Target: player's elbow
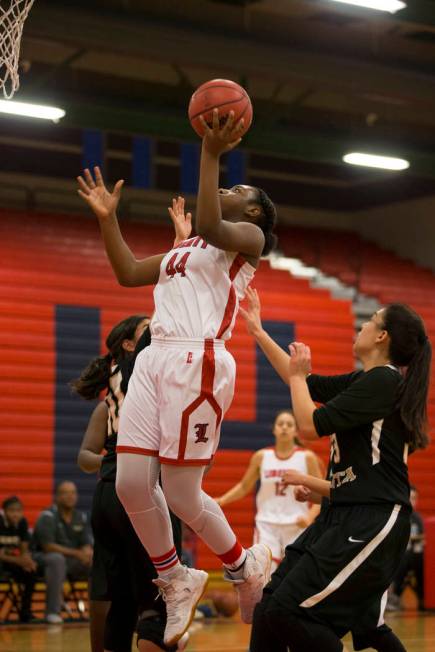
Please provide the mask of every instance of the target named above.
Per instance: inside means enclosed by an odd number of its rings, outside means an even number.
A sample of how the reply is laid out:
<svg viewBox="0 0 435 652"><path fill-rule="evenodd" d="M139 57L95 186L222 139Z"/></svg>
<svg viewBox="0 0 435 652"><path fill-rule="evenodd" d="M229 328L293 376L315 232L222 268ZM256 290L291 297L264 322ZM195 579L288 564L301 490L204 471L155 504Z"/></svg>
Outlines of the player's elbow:
<svg viewBox="0 0 435 652"><path fill-rule="evenodd" d="M86 473L90 473L92 472L89 467L88 460L85 451L81 450L78 455L77 458L77 464L81 471L85 472Z"/></svg>
<svg viewBox="0 0 435 652"><path fill-rule="evenodd" d="M138 267L137 262L134 258L133 260L126 262L114 268L116 278L119 284L124 287L135 287L137 284L137 273Z"/></svg>
<svg viewBox="0 0 435 652"><path fill-rule="evenodd" d="M318 435L313 423L311 422L305 422L307 423L298 424L298 431L301 437L306 440L311 441L318 439Z"/></svg>
<svg viewBox="0 0 435 652"><path fill-rule="evenodd" d="M134 280L132 274L123 272L117 274L117 280L120 286L125 287L134 287L135 285Z"/></svg>

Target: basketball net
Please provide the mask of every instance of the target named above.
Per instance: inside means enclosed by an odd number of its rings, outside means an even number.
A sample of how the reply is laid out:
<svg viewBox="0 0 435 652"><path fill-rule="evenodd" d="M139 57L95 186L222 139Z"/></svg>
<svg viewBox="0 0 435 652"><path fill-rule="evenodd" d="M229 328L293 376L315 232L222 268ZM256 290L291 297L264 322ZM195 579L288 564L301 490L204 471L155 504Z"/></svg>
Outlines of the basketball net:
<svg viewBox="0 0 435 652"><path fill-rule="evenodd" d="M0 86L6 99L11 99L19 87L19 75L18 70L21 40L24 23L35 0L0 0Z"/></svg>

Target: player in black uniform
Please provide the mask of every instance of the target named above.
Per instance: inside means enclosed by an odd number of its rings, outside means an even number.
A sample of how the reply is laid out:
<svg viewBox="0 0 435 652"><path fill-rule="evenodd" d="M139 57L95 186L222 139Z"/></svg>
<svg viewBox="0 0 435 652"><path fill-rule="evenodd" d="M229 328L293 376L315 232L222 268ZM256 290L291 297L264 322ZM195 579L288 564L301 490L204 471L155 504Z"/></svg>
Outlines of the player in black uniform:
<svg viewBox="0 0 435 652"><path fill-rule="evenodd" d="M302 502L321 503L320 513L316 520L316 528L311 528L308 533L300 536L295 543L286 547L286 559L288 569L297 563L302 555L312 546L323 533L323 526L327 522L330 505L330 488L331 464L329 464L326 476L327 480L322 480L316 477L301 473L293 470L287 471L283 479L291 485L295 485L294 491L296 499ZM383 620L383 615L387 599L388 591L372 598L371 606L365 611L360 613L358 621L351 631L354 649L361 650L371 647L379 652L406 652L404 646L391 629ZM373 629L373 624L377 617L376 629Z"/></svg>
<svg viewBox="0 0 435 652"><path fill-rule="evenodd" d="M267 335L257 323L250 329L279 374L290 386L294 413L302 436L307 439L330 435L332 448L331 505L324 523L312 525L317 529L315 542L295 561L285 559L266 588L261 603L256 607L251 643L251 652L285 651L287 645L294 652L341 652L343 648L340 638L348 631L357 629L361 613L371 614L374 633L382 613L373 609L373 604L387 589L406 547L409 535L410 510L407 465L407 452L427 445L426 424L426 408L430 371L431 347L421 318L407 306L394 304L378 312L362 327L354 346L355 355L362 361L363 371L332 377L311 376L310 350L304 345L296 342L290 346L290 359ZM248 295L252 305L259 301L255 291ZM256 320L244 310L249 328ZM313 400L326 403L317 410Z"/></svg>
<svg viewBox="0 0 435 652"><path fill-rule="evenodd" d="M91 639L93 652L104 650L112 652L130 652L133 634L140 614L144 614L139 623L138 636L150 643L146 650L177 650L164 646L163 639L166 617L164 602L155 600L159 593L152 581L156 576L154 567L139 540L116 494L116 449L119 412L126 392L137 354L150 343L149 318L143 315L134 315L115 325L105 341L109 354L94 359L73 386L76 392L86 399L96 398L102 390L108 389L105 401L100 403L93 412L78 456L79 466L86 472L100 472L100 480L97 485L94 496L91 521L95 540L93 565L91 573ZM174 517L172 521L175 541L179 552L181 547L181 529L179 520ZM104 447L106 455L100 454Z"/></svg>

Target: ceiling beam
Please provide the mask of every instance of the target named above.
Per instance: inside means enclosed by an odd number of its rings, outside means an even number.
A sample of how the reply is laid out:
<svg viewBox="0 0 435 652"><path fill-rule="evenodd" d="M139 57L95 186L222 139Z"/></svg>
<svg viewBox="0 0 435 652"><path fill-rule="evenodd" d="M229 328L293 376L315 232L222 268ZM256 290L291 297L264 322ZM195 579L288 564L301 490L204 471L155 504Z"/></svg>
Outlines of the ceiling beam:
<svg viewBox="0 0 435 652"><path fill-rule="evenodd" d="M221 70L230 71L235 79L254 77L266 79L281 83L296 81L348 95L374 94L387 96L398 101L416 101L420 107L435 107L435 68L434 75L369 61L363 61L343 56L311 52L260 40L244 35L240 36L190 28L189 26L143 19L137 16L134 20L125 15L82 10L78 12L70 7L51 5L42 2L34 8L26 22L25 35L69 44L79 48L143 57L147 60L206 69L219 77Z"/></svg>
<svg viewBox="0 0 435 652"><path fill-rule="evenodd" d="M409 173L417 177L435 179L435 154L417 150L407 147L380 147L366 139L361 139L354 136L325 136L312 131L288 127L278 129L260 120L254 122L253 126L244 139L244 144L247 148L255 151L284 156L290 159L335 165L345 165L342 161L342 156L349 151L364 151L401 157L410 161L411 165ZM157 109L153 111L151 107L140 111L105 105L101 105L94 102L88 104L71 101L64 106L67 115L62 121L62 125L86 128L92 127L110 131L149 135L161 139L191 141L199 142L188 121L187 116L179 112L163 112Z"/></svg>

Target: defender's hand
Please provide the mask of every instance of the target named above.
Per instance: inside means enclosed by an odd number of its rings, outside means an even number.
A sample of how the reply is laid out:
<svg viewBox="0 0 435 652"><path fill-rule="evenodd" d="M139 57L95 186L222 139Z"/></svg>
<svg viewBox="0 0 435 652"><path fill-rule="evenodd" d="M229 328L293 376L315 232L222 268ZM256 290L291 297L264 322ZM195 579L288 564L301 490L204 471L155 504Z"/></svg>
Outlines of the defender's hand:
<svg viewBox="0 0 435 652"><path fill-rule="evenodd" d="M261 304L257 290L247 287L245 298L248 300L248 308L239 307L240 313L245 320L248 332L255 337L263 331L261 319Z"/></svg>
<svg viewBox="0 0 435 652"><path fill-rule="evenodd" d="M189 211L186 215L184 211L185 205L184 197L178 196L178 198L172 200L172 207L167 208L175 229L175 234L174 247L190 237L192 229L192 215Z"/></svg>

